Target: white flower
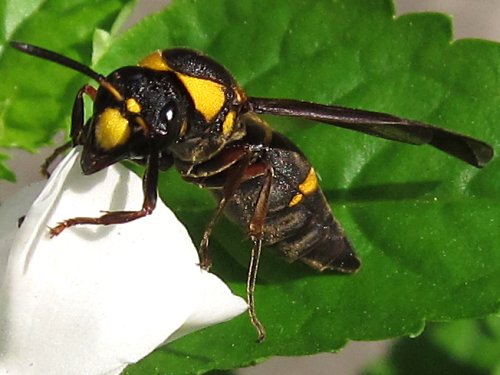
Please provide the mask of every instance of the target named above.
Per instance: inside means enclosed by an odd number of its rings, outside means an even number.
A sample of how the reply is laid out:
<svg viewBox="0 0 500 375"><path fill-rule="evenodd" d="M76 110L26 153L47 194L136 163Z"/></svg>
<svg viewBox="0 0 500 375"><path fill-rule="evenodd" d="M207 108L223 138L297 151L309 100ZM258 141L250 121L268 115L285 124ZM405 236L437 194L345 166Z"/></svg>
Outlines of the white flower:
<svg viewBox="0 0 500 375"><path fill-rule="evenodd" d="M26 189L0 206L0 350L0 374L24 375L29 374L119 374L127 365L138 361L161 344L194 330L232 318L246 310L246 302L231 294L227 286L215 276L199 269L197 252L186 230L169 209L159 201L153 215L126 224L106 226L84 226L67 229L57 237L49 239L48 228L65 219L77 216L99 216L102 210L138 210L142 204L143 196L140 179L121 165L116 165L90 176L83 176L78 165L79 151L73 150L60 164L33 205L32 201L42 187L41 183ZM17 218L27 215L21 228L17 229Z"/></svg>

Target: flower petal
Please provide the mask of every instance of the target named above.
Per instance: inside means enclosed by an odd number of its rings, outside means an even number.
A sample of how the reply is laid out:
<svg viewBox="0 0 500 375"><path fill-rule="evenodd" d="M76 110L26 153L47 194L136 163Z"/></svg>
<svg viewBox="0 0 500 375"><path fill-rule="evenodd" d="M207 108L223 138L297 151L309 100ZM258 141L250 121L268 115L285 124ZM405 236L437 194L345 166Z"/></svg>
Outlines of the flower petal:
<svg viewBox="0 0 500 375"><path fill-rule="evenodd" d="M197 252L186 230L169 209L160 202L152 215L123 225L99 226L84 226L67 229L57 237L49 239L47 227L66 219L77 216L99 216L102 210L136 210L140 208L143 198L140 179L122 166L117 165L90 176L83 176L77 163L80 154L73 150L60 164L27 215L21 228L16 231L16 215L22 215L27 206L23 200L17 208L14 197L8 206L0 208L0 220L10 220L7 232L2 229L0 240L0 270L4 270L0 288L0 367L15 374L107 374L118 373L128 364L138 361L163 342L184 323L198 306L205 276L199 269ZM232 316L223 315L220 320L227 320Z"/></svg>
<svg viewBox="0 0 500 375"><path fill-rule="evenodd" d="M18 228L18 219L22 218L28 211L32 203L42 190L46 183L42 181L27 186L18 193L15 198L5 200L0 207L0 214L2 224L0 227L0 288L2 281L1 275L5 275L9 251L11 247Z"/></svg>
<svg viewBox="0 0 500 375"><path fill-rule="evenodd" d="M228 287L223 281L213 274L203 271L201 285L202 289L198 306L182 326L168 338L167 342L173 341L187 334L203 328L207 326L217 324L231 319L247 310L249 305L240 297L233 295Z"/></svg>

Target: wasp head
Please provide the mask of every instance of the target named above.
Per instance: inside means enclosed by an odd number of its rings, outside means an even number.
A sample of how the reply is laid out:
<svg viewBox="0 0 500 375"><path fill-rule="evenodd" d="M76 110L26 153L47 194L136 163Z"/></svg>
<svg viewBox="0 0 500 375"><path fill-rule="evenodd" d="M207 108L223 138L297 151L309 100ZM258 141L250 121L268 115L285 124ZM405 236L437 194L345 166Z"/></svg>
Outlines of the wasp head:
<svg viewBox="0 0 500 375"><path fill-rule="evenodd" d="M181 136L186 126L187 113L190 102L176 84L174 76L139 67L123 67L113 72L102 81L95 97L93 113L83 130L83 151L81 163L82 169L85 174L91 174L121 160L128 159L140 162L146 162L148 156L153 152L159 152L168 153L169 146Z"/></svg>

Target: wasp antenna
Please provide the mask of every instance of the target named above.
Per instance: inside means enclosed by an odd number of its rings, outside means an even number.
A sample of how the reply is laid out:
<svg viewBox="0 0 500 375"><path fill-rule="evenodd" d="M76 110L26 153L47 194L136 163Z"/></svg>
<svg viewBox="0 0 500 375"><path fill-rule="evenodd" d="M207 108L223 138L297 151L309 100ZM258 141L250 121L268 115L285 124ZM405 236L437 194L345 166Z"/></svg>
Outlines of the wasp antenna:
<svg viewBox="0 0 500 375"><path fill-rule="evenodd" d="M88 67L81 63L62 55L57 53L40 47L25 43L14 41L10 41L10 45L14 48L24 53L47 60L51 61L53 62L84 74L89 77L93 79L99 83L105 82L105 77L97 73Z"/></svg>
<svg viewBox="0 0 500 375"><path fill-rule="evenodd" d="M94 71L87 66L79 62L57 53L40 47L25 43L13 41L10 41L10 45L14 48L24 53L50 61L79 72L93 79L108 90L109 92L119 100L123 100L123 96L118 91L118 90L107 81L104 76Z"/></svg>

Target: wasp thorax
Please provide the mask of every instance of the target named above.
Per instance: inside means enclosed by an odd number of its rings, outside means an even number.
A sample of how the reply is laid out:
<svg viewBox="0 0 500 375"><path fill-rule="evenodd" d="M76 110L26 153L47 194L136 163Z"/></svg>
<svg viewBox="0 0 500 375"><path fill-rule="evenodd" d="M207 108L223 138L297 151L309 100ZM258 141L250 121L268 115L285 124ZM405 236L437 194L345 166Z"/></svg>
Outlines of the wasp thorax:
<svg viewBox="0 0 500 375"><path fill-rule="evenodd" d="M129 140L131 132L129 122L121 113L119 109L111 107L104 110L100 115L97 121L95 131L95 139L99 147L104 150L109 150L124 144Z"/></svg>

